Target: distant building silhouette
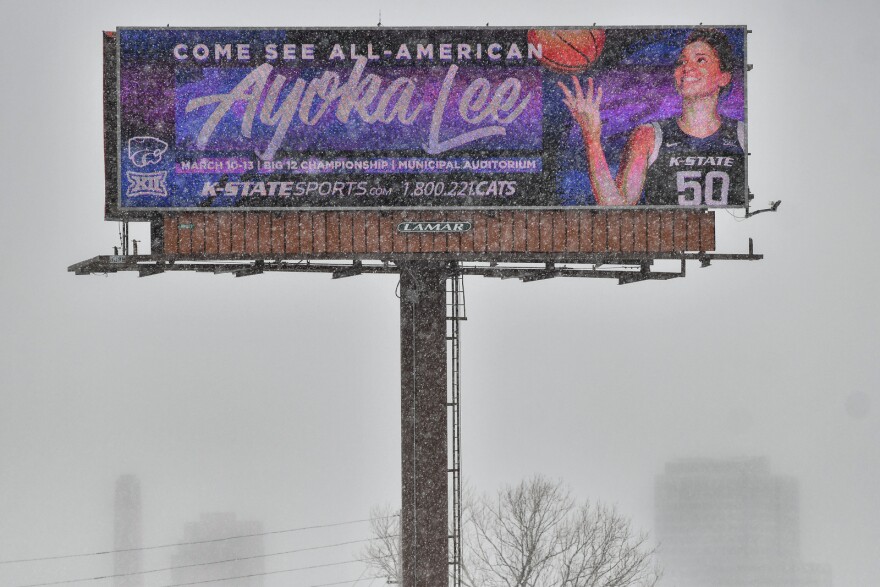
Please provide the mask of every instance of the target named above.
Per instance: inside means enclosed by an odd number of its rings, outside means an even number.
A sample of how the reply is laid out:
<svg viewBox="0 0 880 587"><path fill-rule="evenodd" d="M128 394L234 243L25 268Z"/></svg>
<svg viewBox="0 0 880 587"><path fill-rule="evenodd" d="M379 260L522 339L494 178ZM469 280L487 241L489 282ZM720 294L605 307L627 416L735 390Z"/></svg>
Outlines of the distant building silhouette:
<svg viewBox="0 0 880 587"><path fill-rule="evenodd" d="M771 474L766 458L722 460L702 459L682 460L667 464L664 473L657 477L655 489L656 526L660 549L660 560L665 570L666 584L677 587L832 587L829 568L802 563L800 544L800 519L798 485L795 479Z"/></svg>
<svg viewBox="0 0 880 587"><path fill-rule="evenodd" d="M140 587L144 584L143 575L134 574L142 571L142 551L133 549L140 549L142 545L142 530L141 491L139 479L133 475L122 475L117 480L115 490L114 511L114 575L125 575L114 578L113 585L117 587Z"/></svg>
<svg viewBox="0 0 880 587"><path fill-rule="evenodd" d="M264 572L264 558L245 558L265 555L263 536L204 542L230 537L263 533L261 522L237 520L235 513L210 513L201 515L198 521L186 524L182 542L195 544L185 544L178 547L177 551L172 557L172 567L181 567L187 565L199 565L172 569L172 584L197 582L259 574ZM223 581L222 585L232 587L261 587L263 583L263 576L251 577ZM218 564L205 564L219 561L231 561Z"/></svg>

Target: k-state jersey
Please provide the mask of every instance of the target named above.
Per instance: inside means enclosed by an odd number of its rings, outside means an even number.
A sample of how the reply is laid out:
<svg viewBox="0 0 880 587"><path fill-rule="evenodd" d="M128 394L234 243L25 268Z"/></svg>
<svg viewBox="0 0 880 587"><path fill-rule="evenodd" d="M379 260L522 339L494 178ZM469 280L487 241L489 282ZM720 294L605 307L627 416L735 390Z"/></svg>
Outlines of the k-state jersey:
<svg viewBox="0 0 880 587"><path fill-rule="evenodd" d="M681 130L675 118L651 122L655 135L655 145L649 161L644 190L644 202L648 205L705 206L744 206L746 201L744 132L743 122L723 117L721 126L714 134L702 139L688 135Z"/></svg>

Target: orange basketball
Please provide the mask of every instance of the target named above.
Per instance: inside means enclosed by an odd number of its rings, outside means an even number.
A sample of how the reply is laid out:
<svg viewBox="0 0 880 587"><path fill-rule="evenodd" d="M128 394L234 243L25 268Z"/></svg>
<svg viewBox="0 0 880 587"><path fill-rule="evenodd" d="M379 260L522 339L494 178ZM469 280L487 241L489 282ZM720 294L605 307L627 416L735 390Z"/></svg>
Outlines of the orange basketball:
<svg viewBox="0 0 880 587"><path fill-rule="evenodd" d="M604 46L605 38L605 29L560 29L556 30L542 29L530 29L527 35L528 42L535 46L541 45L541 54L540 63L551 70L565 74L578 74L589 68L599 57Z"/></svg>

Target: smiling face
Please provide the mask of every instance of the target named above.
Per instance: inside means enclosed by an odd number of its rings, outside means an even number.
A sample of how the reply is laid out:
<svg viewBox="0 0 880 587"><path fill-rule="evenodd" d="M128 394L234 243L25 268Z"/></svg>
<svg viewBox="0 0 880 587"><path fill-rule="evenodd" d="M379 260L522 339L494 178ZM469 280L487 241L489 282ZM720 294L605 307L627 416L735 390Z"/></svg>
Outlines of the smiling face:
<svg viewBox="0 0 880 587"><path fill-rule="evenodd" d="M729 84L731 80L731 74L721 70L721 63L715 50L707 43L703 41L695 41L685 46L678 60L674 73L676 90L684 98L692 98L717 96L721 88Z"/></svg>

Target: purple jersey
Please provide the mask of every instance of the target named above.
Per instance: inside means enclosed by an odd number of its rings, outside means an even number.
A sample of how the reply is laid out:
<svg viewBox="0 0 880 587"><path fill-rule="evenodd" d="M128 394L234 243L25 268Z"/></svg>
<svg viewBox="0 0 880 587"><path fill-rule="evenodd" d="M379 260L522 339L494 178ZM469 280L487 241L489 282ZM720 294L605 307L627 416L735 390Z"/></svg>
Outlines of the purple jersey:
<svg viewBox="0 0 880 587"><path fill-rule="evenodd" d="M644 203L650 205L695 206L744 206L746 201L744 131L743 122L723 117L721 125L715 133L702 139L688 135L681 130L675 117L650 123L654 129L655 145L649 161L644 190Z"/></svg>

